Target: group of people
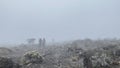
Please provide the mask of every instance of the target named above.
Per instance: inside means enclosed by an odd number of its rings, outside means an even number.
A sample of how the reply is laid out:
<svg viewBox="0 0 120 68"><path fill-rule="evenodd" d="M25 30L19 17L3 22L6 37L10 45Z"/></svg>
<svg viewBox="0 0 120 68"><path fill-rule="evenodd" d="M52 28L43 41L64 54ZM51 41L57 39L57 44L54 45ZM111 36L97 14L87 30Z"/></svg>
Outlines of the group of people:
<svg viewBox="0 0 120 68"><path fill-rule="evenodd" d="M44 38L40 38L38 41L39 46L45 46L46 44L46 39ZM35 44L36 39L34 38L29 38L31 39L27 39L28 44L33 44L31 45Z"/></svg>
<svg viewBox="0 0 120 68"><path fill-rule="evenodd" d="M44 38L42 39L41 37L39 40L39 46L45 46L46 44L46 39Z"/></svg>

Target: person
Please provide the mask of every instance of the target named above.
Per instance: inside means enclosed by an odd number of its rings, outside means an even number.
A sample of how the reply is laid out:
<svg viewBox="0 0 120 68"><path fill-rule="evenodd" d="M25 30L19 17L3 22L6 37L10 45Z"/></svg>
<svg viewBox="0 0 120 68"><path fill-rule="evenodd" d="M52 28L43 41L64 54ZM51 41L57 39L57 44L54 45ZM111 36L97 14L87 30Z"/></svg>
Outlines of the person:
<svg viewBox="0 0 120 68"><path fill-rule="evenodd" d="M46 41L44 37L42 41L42 46L45 46L46 45Z"/></svg>
<svg viewBox="0 0 120 68"><path fill-rule="evenodd" d="M39 42L39 46L42 46L42 39L40 37Z"/></svg>

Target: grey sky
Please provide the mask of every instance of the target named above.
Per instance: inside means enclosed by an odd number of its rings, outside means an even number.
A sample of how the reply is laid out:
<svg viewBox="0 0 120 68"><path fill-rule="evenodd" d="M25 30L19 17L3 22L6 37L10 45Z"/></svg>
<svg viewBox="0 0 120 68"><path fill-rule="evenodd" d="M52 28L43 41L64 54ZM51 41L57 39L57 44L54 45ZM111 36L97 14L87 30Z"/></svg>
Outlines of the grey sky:
<svg viewBox="0 0 120 68"><path fill-rule="evenodd" d="M99 38L111 38L115 37L120 38L120 0L0 0L0 43L12 43L23 42L25 39L34 37L35 38L43 37L48 38L46 39L50 41L53 37L56 41L70 40L75 39L86 38L90 38L94 39Z"/></svg>

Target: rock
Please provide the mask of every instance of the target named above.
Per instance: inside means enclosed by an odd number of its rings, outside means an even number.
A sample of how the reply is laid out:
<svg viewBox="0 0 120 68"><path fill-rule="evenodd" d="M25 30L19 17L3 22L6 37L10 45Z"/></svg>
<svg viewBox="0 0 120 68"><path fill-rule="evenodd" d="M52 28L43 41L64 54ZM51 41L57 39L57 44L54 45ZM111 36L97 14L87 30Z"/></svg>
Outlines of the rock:
<svg viewBox="0 0 120 68"><path fill-rule="evenodd" d="M14 63L11 59L3 57L0 57L0 68L13 68L14 64Z"/></svg>
<svg viewBox="0 0 120 68"><path fill-rule="evenodd" d="M22 64L26 65L33 64L41 64L43 61L43 59L41 55L36 51L30 51L32 52L28 52L25 54L24 55L22 58Z"/></svg>

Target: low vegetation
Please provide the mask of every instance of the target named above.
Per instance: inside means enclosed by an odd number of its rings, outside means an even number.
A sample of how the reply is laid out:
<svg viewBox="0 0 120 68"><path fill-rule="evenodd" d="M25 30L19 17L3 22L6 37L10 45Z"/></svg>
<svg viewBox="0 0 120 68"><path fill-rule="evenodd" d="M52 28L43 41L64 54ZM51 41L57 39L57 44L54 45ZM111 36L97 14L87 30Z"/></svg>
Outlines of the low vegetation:
<svg viewBox="0 0 120 68"><path fill-rule="evenodd" d="M0 50L0 68L119 68L120 66L120 40L111 39L103 40L94 40L86 39L84 40L77 40L69 42L58 44L49 45L43 46L42 47L37 44L27 44L21 45L14 47L5 48L1 47Z"/></svg>

